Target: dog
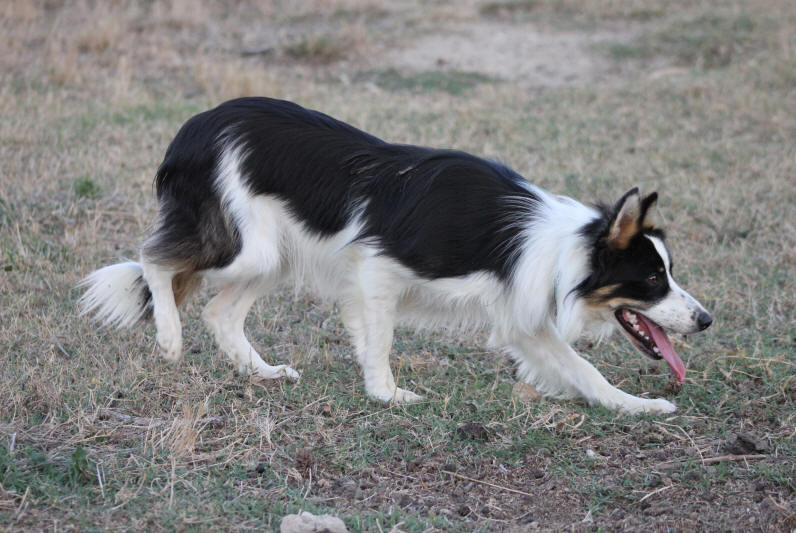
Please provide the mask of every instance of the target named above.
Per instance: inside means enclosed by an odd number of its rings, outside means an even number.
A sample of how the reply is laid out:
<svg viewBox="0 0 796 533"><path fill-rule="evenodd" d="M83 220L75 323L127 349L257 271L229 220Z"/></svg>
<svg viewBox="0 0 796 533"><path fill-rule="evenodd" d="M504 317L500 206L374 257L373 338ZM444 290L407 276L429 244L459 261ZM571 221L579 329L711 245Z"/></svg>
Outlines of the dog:
<svg viewBox="0 0 796 533"><path fill-rule="evenodd" d="M366 394L384 402L414 402L422 397L397 386L389 362L395 324L402 322L424 327L489 327L489 345L504 350L517 364L519 377L552 398L582 400L626 413L668 413L677 409L669 400L637 398L614 387L569 344L588 330L603 338L618 327L646 357L665 360L677 381L684 381L686 369L664 330L687 334L703 330L713 322L709 312L673 280L671 256L655 217L656 192L642 197L637 187L627 191L615 204L590 206L543 191L506 166L458 151L388 143L339 120L290 102L266 98L240 98L194 116L183 125L169 147L154 179L159 209L152 233L141 246L140 261L116 264L96 270L83 280L82 310L107 325L126 327L153 316L162 355L171 362L183 357L179 305L205 280L219 289L202 313L219 346L243 374L252 373L260 378L299 377L292 367L265 363L244 335L244 319L257 298L288 280L310 287L322 296L336 301L363 375Z"/></svg>

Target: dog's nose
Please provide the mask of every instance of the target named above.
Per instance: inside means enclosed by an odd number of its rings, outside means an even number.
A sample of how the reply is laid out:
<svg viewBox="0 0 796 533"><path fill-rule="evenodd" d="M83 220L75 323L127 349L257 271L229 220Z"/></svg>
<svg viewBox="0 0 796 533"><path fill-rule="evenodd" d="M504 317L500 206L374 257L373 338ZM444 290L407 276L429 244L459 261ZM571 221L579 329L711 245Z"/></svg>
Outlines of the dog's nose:
<svg viewBox="0 0 796 533"><path fill-rule="evenodd" d="M711 315L703 310L697 318L697 322L698 330L701 331L707 329L711 325L713 320Z"/></svg>

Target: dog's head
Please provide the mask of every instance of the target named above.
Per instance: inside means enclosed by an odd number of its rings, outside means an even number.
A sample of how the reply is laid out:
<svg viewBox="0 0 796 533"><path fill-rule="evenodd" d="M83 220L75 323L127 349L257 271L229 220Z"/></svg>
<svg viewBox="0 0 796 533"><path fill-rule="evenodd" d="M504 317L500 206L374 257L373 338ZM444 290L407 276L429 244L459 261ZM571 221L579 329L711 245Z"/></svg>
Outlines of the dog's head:
<svg viewBox="0 0 796 533"><path fill-rule="evenodd" d="M674 350L665 330L683 334L693 333L706 329L713 319L700 303L677 285L672 276L672 260L666 245L663 231L657 227L654 210L657 192L642 198L637 187L629 191L612 207L602 207L602 216L583 229L584 236L589 239L592 249L590 274L575 290L605 320L618 322L623 332L642 353L654 359L665 358L678 382L684 380L685 366Z"/></svg>

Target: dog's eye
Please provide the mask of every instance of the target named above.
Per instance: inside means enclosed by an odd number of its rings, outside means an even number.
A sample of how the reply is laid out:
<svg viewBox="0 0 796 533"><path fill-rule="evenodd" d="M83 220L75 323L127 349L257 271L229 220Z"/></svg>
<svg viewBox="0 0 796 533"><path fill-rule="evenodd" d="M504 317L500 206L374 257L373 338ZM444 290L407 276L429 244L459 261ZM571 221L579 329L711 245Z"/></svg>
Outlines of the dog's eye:
<svg viewBox="0 0 796 533"><path fill-rule="evenodd" d="M660 276L656 273L654 273L649 275L646 279L647 283L651 285L658 285L660 282Z"/></svg>

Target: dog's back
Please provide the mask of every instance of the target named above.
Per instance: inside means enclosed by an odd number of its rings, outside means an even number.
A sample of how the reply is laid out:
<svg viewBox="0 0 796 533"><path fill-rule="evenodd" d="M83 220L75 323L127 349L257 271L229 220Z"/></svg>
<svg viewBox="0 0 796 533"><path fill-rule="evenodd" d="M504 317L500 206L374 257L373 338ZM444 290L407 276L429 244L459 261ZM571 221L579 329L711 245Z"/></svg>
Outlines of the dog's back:
<svg viewBox="0 0 796 533"><path fill-rule="evenodd" d="M172 142L155 178L161 218L158 229L144 247L144 254L154 260L196 270L224 268L241 252L240 217L229 204L239 192L230 181L238 179L246 194L282 200L291 217L309 233L321 238L331 237L355 222L362 225L356 239L371 243L418 274L428 278L458 276L482 269L508 276L518 226L504 223L515 214L514 222L527 215L527 206L518 205L513 211L503 200L507 197L533 198L521 177L504 166L460 152L390 144L321 113L288 102L264 98L237 99L189 119Z"/></svg>

